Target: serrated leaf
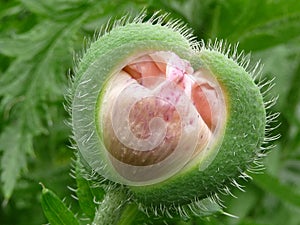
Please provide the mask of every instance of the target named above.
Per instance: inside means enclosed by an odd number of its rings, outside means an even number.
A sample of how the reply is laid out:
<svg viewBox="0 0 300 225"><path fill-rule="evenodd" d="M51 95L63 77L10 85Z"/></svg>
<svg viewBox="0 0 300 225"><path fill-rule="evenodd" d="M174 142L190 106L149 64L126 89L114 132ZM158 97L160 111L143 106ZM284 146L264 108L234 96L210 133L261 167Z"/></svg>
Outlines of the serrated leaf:
<svg viewBox="0 0 300 225"><path fill-rule="evenodd" d="M51 115L48 111L49 105L63 100L63 95L66 82L65 72L70 64L72 58L68 48L71 43L71 38L79 28L83 17L79 17L74 21L55 24L53 21L45 20L25 34L18 35L15 40L19 41L20 45L14 46L12 41L6 40L0 44L3 53L16 57L10 66L0 78L0 99L0 107L4 113L3 118L4 118L8 128L4 128L3 132L0 136L4 137L2 143L12 134L16 135L11 142L11 144L2 144L0 151L4 152L2 161L7 159L8 153L11 156L22 157L22 164L18 164L15 170L14 166L17 161L2 165L2 180L6 197L9 198L22 169L26 167L26 152L22 146L25 139L27 143L32 143L34 137L47 132L47 122L51 124ZM15 124L22 124L20 128Z"/></svg>
<svg viewBox="0 0 300 225"><path fill-rule="evenodd" d="M72 63L72 45L75 34L78 31L86 17L98 17L103 13L105 14L110 13L111 6L117 6L119 3L111 3L101 2L97 3L77 1L52 0L46 2L24 1L22 6L17 8L16 13L21 13L17 10L23 9L23 5L32 12L46 16L39 19L37 24L33 26L30 30L20 34L9 33L0 37L0 53L12 59L9 66L0 77L0 111L4 126L2 131L4 136L8 136L6 133L5 126L10 126L12 130L14 122L21 123L21 120L24 128L21 135L28 137L32 140L36 136L47 133L47 126L52 124L52 116L49 112L49 107L57 107L55 103L62 104L63 96L67 81L65 73ZM104 11L99 12L99 7L103 9L101 6L107 6ZM15 180L19 175L15 169L15 171L16 175L12 176ZM21 146L22 142L15 142L15 146ZM0 149L8 153L9 149ZM20 132L16 128L15 133ZM128 6L124 2L123 6ZM14 180L11 184L16 184Z"/></svg>
<svg viewBox="0 0 300 225"><path fill-rule="evenodd" d="M1 181L3 184L2 190L6 199L9 199L12 193L15 186L16 182L20 175L21 171L26 169L26 160L27 154L32 154L32 136L29 134L24 134L22 124L16 124L13 126L8 126L0 136L0 149L4 150L3 155L1 159L1 168L2 172L1 177ZM20 132L16 132L17 129Z"/></svg>
<svg viewBox="0 0 300 225"><path fill-rule="evenodd" d="M29 31L16 36L8 37L4 38L3 36L0 40L0 53L11 57L30 58L46 48L50 40L55 37L56 32L49 33L49 29L55 31L59 29L62 26L59 24L53 23L46 21L37 25ZM48 29L45 29L46 26ZM35 43L34 45L31 43Z"/></svg>
<svg viewBox="0 0 300 225"><path fill-rule="evenodd" d="M26 0L22 0L23 5L27 8L32 12L39 14L45 15L54 19L60 19L64 18L65 19L71 16L78 14L78 10L79 11L83 12L86 7L91 4L92 1L72 0L52 0L44 1Z"/></svg>

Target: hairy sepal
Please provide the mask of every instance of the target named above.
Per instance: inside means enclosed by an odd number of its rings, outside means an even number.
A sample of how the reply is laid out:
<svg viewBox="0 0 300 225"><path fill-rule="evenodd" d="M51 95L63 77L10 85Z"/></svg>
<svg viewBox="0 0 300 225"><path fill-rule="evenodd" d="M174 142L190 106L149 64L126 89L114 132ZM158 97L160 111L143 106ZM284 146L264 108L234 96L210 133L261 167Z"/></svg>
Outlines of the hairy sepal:
<svg viewBox="0 0 300 225"><path fill-rule="evenodd" d="M212 195L222 189L227 190L230 183L250 166L259 153L261 144L263 143L266 115L262 96L259 89L247 71L237 62L216 49L202 47L198 53L189 41L179 32L169 27L165 27L160 24L142 23L138 22L118 27L107 33L92 44L80 62L75 76L72 91L73 134L79 148L85 148L94 154L88 156L81 152L83 159L92 162L92 170L96 172L108 169L108 176L114 177L108 164L97 164L96 158L103 157L100 149L104 150L101 142L96 134L94 117L95 111L101 110L101 103L104 90L102 88L109 77L116 73L125 65L133 59L148 52L159 51L171 51L186 60L190 61L195 69L204 68L217 80L224 94L226 105L226 113L225 124L222 130L222 135L211 147L210 153L197 162L197 157L180 172L167 180L155 184L143 186L128 186L134 200L139 204L156 208L162 207L181 206ZM80 108L82 100L92 107L90 109ZM211 162L207 163L213 153L217 153ZM87 117L91 121L85 121ZM119 180L118 175L114 179ZM83 112L78 114L78 110Z"/></svg>
<svg viewBox="0 0 300 225"><path fill-rule="evenodd" d="M183 170L176 175L165 181L158 184L141 187L130 187L137 197L142 202L147 202L150 204L159 204L163 202L170 205L175 203L179 205L191 202L194 197L204 198L230 185L232 179L237 177L251 165L259 152L264 139L266 116L263 99L259 88L254 82L253 78L238 63L217 51L206 49L202 49L198 55L199 59L205 67L213 74L220 84L225 95L227 108L227 115L223 138L219 140L219 143L215 143L214 148L219 148L219 152L209 166L203 170L200 162L196 160L190 164Z"/></svg>
<svg viewBox="0 0 300 225"><path fill-rule="evenodd" d="M91 166L94 171L98 172L106 177L111 177L115 180L122 179L113 173L108 162L99 163L98 159L104 159L104 147L101 138L97 133L101 134L101 130L97 129L95 117L95 112L101 111L102 96L105 91L103 88L107 79L119 71L129 62L133 59L148 52L170 50L176 53L181 57L190 61L191 54L189 42L180 34L175 32L171 29L160 25L153 25L147 24L129 24L114 30L100 38L99 40L92 44L90 48L80 62L78 71L73 84L72 105L72 123L74 139L76 140L78 148L81 149L80 154Z"/></svg>

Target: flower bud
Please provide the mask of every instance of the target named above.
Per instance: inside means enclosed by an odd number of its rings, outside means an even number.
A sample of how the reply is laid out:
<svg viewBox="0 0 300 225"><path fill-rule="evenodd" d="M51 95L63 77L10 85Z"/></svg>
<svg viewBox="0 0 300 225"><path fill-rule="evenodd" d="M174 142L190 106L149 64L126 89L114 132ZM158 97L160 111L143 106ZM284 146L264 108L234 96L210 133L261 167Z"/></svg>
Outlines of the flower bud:
<svg viewBox="0 0 300 225"><path fill-rule="evenodd" d="M266 116L263 99L259 89L248 72L233 58L214 48L196 43L182 27L170 24L163 26L159 23L137 21L115 27L92 44L81 60L74 80L72 92L72 124L74 136L82 160L90 167L94 174L98 173L106 179L126 186L135 200L145 205L162 205L183 204L206 197L227 187L237 177L257 158L264 139Z"/></svg>

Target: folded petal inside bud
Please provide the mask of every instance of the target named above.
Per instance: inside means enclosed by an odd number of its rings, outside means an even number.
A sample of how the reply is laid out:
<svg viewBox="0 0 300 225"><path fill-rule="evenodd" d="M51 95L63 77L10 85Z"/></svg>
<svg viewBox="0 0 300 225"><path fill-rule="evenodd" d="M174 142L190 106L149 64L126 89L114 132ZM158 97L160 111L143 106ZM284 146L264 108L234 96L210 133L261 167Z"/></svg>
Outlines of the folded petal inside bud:
<svg viewBox="0 0 300 225"><path fill-rule="evenodd" d="M126 181L137 185L141 184L158 182L168 178L182 168L194 157L205 150L211 141L217 124L215 113L216 107L209 102L216 104L220 95L211 83L201 76L201 70L195 73L189 62L182 59L172 52L156 52L138 57L128 64L108 81L103 99L108 99L102 105L99 115L101 124L103 141L112 165L115 169Z"/></svg>

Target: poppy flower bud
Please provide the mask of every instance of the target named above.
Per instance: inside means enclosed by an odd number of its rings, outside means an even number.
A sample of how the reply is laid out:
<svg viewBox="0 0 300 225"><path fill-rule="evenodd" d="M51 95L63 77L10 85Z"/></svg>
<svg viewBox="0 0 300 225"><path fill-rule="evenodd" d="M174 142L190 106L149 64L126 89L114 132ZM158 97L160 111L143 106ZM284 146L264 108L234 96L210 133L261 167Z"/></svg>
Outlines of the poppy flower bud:
<svg viewBox="0 0 300 225"><path fill-rule="evenodd" d="M106 179L126 186L135 200L145 205L177 205L189 203L211 195L224 189L246 170L259 156L264 139L266 122L266 113L262 95L258 86L254 81L252 72L247 71L237 59L212 46L197 43L181 26L150 21L142 22L138 19L130 23L117 26L107 32L92 44L80 61L73 84L72 93L72 124L74 136L81 158L93 171Z"/></svg>

